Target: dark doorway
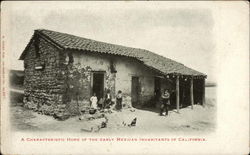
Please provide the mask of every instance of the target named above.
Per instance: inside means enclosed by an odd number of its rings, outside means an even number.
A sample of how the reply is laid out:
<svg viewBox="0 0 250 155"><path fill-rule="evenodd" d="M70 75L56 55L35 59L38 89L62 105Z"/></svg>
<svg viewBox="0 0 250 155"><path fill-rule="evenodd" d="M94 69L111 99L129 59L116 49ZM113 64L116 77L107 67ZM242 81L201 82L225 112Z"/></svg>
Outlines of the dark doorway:
<svg viewBox="0 0 250 155"><path fill-rule="evenodd" d="M161 95L161 78L157 77L155 77L154 82L154 87L155 99L154 97L155 103L159 102Z"/></svg>
<svg viewBox="0 0 250 155"><path fill-rule="evenodd" d="M194 85L193 84L194 91L193 89L194 93L194 104L202 104L202 99L203 89L204 91L203 86L203 80L201 79L194 79L194 83L193 81Z"/></svg>
<svg viewBox="0 0 250 155"><path fill-rule="evenodd" d="M104 93L104 73L93 73L93 87L92 94L96 93L96 95L98 99L98 100L103 97Z"/></svg>
<svg viewBox="0 0 250 155"><path fill-rule="evenodd" d="M140 90L139 77L135 76L133 76L132 79L131 93L131 97L132 105L133 107L137 107L138 106L139 98Z"/></svg>
<svg viewBox="0 0 250 155"><path fill-rule="evenodd" d="M180 108L184 108L191 105L190 88L190 80L186 79L187 80L183 79L180 79Z"/></svg>

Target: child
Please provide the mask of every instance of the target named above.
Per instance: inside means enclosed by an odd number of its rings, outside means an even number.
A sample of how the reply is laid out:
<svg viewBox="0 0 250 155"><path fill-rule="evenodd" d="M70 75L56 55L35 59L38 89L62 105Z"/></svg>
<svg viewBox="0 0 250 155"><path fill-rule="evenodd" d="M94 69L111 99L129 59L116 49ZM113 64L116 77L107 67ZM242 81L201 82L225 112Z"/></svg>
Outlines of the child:
<svg viewBox="0 0 250 155"><path fill-rule="evenodd" d="M97 109L97 102L98 100L95 93L93 93L93 95L90 99L91 103L91 107L94 109Z"/></svg>
<svg viewBox="0 0 250 155"><path fill-rule="evenodd" d="M117 95L116 98L116 107L117 111L121 111L122 107L122 92L123 91L119 90Z"/></svg>

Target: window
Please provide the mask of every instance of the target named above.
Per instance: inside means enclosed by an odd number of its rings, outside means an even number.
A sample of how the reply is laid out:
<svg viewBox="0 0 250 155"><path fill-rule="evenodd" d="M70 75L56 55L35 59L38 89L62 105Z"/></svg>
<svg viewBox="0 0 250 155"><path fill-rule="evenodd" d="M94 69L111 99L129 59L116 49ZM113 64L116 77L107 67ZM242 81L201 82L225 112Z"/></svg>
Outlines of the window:
<svg viewBox="0 0 250 155"><path fill-rule="evenodd" d="M72 53L68 53L68 55L66 56L64 64L67 65L73 63L74 61Z"/></svg>

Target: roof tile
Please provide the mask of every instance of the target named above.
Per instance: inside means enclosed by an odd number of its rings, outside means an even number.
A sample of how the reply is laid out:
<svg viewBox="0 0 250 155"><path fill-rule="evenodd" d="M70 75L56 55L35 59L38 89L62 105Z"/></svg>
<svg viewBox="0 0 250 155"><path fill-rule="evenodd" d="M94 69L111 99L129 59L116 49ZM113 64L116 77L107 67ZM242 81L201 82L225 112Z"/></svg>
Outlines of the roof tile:
<svg viewBox="0 0 250 155"><path fill-rule="evenodd" d="M52 40L53 42L66 49L69 49L84 50L110 54L119 55L130 57L133 57L144 63L146 65L166 74L174 74L174 73L178 74L196 76L202 76L206 77L206 75L190 68L185 66L182 64L154 53L147 50L136 48L126 47L124 46L111 44L93 40L85 38L79 37L64 33L57 32L49 30L45 30L43 29L41 30L36 30L37 33L44 35Z"/></svg>

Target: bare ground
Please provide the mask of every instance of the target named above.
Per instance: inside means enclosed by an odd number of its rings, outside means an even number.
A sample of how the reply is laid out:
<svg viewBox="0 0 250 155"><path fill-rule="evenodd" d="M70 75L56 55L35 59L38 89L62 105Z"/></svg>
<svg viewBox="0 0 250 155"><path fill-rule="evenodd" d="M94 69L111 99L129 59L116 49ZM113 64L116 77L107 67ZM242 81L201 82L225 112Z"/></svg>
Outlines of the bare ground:
<svg viewBox="0 0 250 155"><path fill-rule="evenodd" d="M194 108L188 107L181 109L179 114L174 110L169 112L169 116L159 116L157 109L152 110L141 110L137 109L133 112L129 109L125 109L121 112L114 111L110 114L105 114L109 121L106 128L101 128L98 132L98 128L105 119L103 118L88 121L84 120L79 120L79 117L73 117L68 119L64 121L59 121L50 116L42 115L32 111L24 108L20 106L11 106L11 119L13 130L20 131L54 131L73 132L92 133L90 134L99 133L108 134L127 133L131 134L158 133L181 133L190 134L209 133L213 132L216 128L216 108L214 99L206 99L206 106L194 105ZM131 127L127 126L136 116L137 122L135 127ZM93 129L91 132L91 127Z"/></svg>

